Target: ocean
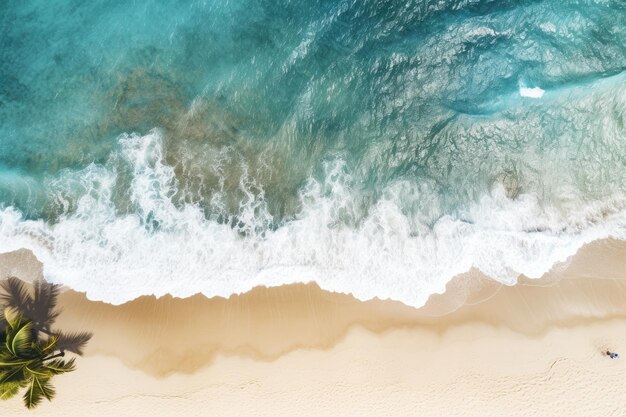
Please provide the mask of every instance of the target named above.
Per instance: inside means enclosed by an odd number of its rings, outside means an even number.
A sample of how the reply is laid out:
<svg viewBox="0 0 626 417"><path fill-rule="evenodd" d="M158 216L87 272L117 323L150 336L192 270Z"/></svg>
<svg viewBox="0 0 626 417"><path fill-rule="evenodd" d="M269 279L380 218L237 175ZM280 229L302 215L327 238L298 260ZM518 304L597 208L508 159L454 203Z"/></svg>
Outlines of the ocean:
<svg viewBox="0 0 626 417"><path fill-rule="evenodd" d="M311 0L121 1L31 0L0 3L0 252L29 248L43 262L46 279L87 293L89 298L119 304L145 294L226 296L253 288L314 281L326 290L349 293L360 299L388 298L419 307L434 293L442 293L451 278L474 267L502 284L513 285L521 274L536 279L589 242L604 238L626 239L626 3L622 0L571 1L527 0L315 1Z"/></svg>

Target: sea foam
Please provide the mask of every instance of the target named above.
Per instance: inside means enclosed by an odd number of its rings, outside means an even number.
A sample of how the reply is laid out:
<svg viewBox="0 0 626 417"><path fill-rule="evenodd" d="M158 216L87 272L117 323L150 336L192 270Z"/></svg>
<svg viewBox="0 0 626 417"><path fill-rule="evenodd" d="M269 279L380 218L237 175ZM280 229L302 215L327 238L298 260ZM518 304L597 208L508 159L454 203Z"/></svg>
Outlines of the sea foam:
<svg viewBox="0 0 626 417"><path fill-rule="evenodd" d="M531 88L523 86L520 86L519 92L520 96L525 97L538 99L543 97L545 93L545 91L539 87L535 87Z"/></svg>
<svg viewBox="0 0 626 417"><path fill-rule="evenodd" d="M174 204L172 197L178 186L173 167L164 163L162 138L157 130L143 136L126 134L120 138L120 156L132 167L130 193L134 211L123 214L113 204L114 188L119 175L113 164L89 166L79 171L66 172L56 180L82 191L75 208L52 224L39 220L27 220L16 208L8 207L0 211L0 252L29 248L43 262L46 279L86 292L89 298L118 304L146 294L186 297L200 292L208 296L226 296L247 291L258 285L275 286L289 283L315 281L324 289L352 294L360 299L389 298L417 307L423 305L431 294L444 292L446 283L454 276L475 267L491 277L506 284L514 284L520 274L537 279L557 262L565 260L587 242L606 237L625 238L626 220L626 199L619 198L591 203L566 215L543 204L533 194L522 194L510 200L502 186L497 186L460 214L443 216L432 224L403 209L404 201L430 198L423 189L407 181L394 182L360 221L344 221L355 217L358 196L350 186L349 174L341 161L327 162L324 179L310 179L300 190L301 208L297 216L274 227L269 227L272 217L264 204L263 194L252 192L249 181L242 180L240 186L246 196L240 203L237 226L209 219L200 207L193 204Z"/></svg>

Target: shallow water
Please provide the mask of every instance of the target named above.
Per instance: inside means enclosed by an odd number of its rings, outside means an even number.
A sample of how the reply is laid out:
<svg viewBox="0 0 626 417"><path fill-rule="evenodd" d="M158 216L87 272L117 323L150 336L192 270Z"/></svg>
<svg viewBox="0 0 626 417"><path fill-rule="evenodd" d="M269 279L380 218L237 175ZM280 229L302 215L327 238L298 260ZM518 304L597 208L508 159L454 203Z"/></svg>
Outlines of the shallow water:
<svg viewBox="0 0 626 417"><path fill-rule="evenodd" d="M626 238L626 7L622 1L549 2L545 1L296 1L272 2L244 0L229 2L109 2L105 5L60 0L53 8L43 1L0 4L0 250L31 248L44 263L47 278L87 292L90 297L117 303L145 294L226 295L259 286L314 280L326 289L352 293L361 298L393 298L418 307L434 292L442 292L451 277L474 266L500 282L513 283L519 274L538 277L589 241L607 237Z"/></svg>

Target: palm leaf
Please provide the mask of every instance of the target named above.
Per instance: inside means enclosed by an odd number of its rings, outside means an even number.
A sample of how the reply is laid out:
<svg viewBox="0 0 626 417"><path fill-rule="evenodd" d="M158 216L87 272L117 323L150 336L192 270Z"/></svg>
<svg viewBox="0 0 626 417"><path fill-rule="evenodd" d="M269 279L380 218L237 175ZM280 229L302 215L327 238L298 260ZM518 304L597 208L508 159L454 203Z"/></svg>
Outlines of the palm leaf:
<svg viewBox="0 0 626 417"><path fill-rule="evenodd" d="M7 338L5 344L8 350L13 354L19 357L27 355L31 350L32 345L34 341L33 327L32 322L23 322L16 328L7 334Z"/></svg>
<svg viewBox="0 0 626 417"><path fill-rule="evenodd" d="M27 408L31 409L37 406L45 398L50 400L54 397L55 393L54 389L47 378L41 378L34 376L30 380L30 385L23 397L24 402Z"/></svg>
<svg viewBox="0 0 626 417"><path fill-rule="evenodd" d="M88 332L83 332L67 333L55 332L58 336L58 340L55 348L62 351L66 350L77 354L82 356L84 348L93 335L92 333Z"/></svg>
<svg viewBox="0 0 626 417"><path fill-rule="evenodd" d="M13 397L18 393L19 389L21 386L21 384L17 382L9 382L5 383L0 383L0 400L7 400Z"/></svg>
<svg viewBox="0 0 626 417"><path fill-rule="evenodd" d="M49 337L47 341L40 341L37 348L38 348L40 354L42 355L50 353L57 349L58 336L57 335L53 335Z"/></svg>
<svg viewBox="0 0 626 417"><path fill-rule="evenodd" d="M39 389L41 389L42 393L47 400L50 401L52 400L56 393L56 392L53 386L49 380L49 378L37 378L37 381Z"/></svg>
<svg viewBox="0 0 626 417"><path fill-rule="evenodd" d="M19 366L15 366L12 368L1 373L0 374L0 383L15 382L23 381L25 377L25 373L24 372L25 368L25 364L20 364Z"/></svg>
<svg viewBox="0 0 626 417"><path fill-rule="evenodd" d="M55 375L73 371L75 370L75 359L73 358L66 362L66 361L59 359L54 360L43 365L43 368L45 368Z"/></svg>
<svg viewBox="0 0 626 417"><path fill-rule="evenodd" d="M31 362L33 360L29 359L21 360L17 359L8 358L4 359L0 359L0 367L5 368L15 366L21 365L25 365ZM5 369L3 369L0 373L5 372Z"/></svg>
<svg viewBox="0 0 626 417"><path fill-rule="evenodd" d="M53 375L50 371L43 369L38 369L34 366L28 366L28 364L25 368L26 371L32 375L39 378L49 378Z"/></svg>
<svg viewBox="0 0 626 417"><path fill-rule="evenodd" d="M3 313L4 319L8 326L6 330L8 332L17 327L22 323L23 319L22 315L17 312L14 308L10 307L6 307Z"/></svg>
<svg viewBox="0 0 626 417"><path fill-rule="evenodd" d="M17 278L11 277L0 283L0 287L4 290L4 294L0 294L0 303L3 303L7 307L11 307L23 312L27 312L31 306L32 300L23 282Z"/></svg>

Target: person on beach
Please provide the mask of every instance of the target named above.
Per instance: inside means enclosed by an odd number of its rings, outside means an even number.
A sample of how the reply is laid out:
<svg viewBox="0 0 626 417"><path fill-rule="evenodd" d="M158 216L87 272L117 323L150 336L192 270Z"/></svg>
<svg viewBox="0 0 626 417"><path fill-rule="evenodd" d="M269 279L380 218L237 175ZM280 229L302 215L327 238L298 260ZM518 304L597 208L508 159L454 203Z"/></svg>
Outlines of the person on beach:
<svg viewBox="0 0 626 417"><path fill-rule="evenodd" d="M612 359L614 359L619 358L619 354L614 352L609 351L607 350L606 354Z"/></svg>

